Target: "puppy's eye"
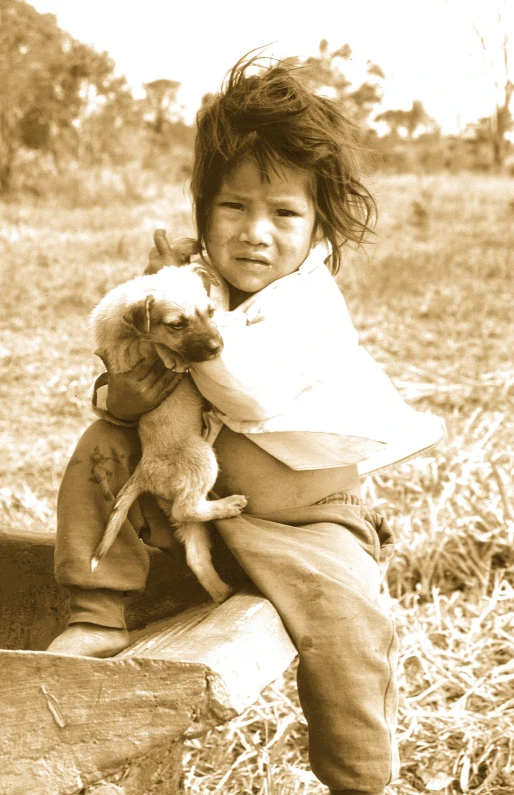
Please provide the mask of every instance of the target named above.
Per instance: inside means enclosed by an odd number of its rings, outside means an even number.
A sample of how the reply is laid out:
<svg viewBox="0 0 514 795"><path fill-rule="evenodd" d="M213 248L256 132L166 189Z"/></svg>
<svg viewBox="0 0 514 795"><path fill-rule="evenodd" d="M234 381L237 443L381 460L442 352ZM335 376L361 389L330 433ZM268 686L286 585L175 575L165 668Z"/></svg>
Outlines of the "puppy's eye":
<svg viewBox="0 0 514 795"><path fill-rule="evenodd" d="M164 324L168 327L173 330L181 330L185 328L187 324L185 321L181 320L182 321L175 321Z"/></svg>

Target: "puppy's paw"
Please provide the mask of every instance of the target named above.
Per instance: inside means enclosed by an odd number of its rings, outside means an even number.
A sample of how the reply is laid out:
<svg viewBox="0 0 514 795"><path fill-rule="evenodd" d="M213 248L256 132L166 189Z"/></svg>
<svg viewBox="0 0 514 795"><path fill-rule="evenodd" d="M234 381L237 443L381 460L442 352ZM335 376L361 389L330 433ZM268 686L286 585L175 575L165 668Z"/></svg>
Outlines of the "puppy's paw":
<svg viewBox="0 0 514 795"><path fill-rule="evenodd" d="M213 521L219 519L225 519L238 516L243 510L247 503L247 498L243 495L231 495L231 496L207 502L207 509L202 514L201 521ZM185 521L191 521L191 517L189 519Z"/></svg>
<svg viewBox="0 0 514 795"><path fill-rule="evenodd" d="M220 580L220 584L216 586L209 588L209 593L212 598L214 602L219 603L217 604L224 602L227 598L231 596L234 590L233 588Z"/></svg>
<svg viewBox="0 0 514 795"><path fill-rule="evenodd" d="M246 506L248 501L246 496L242 495L232 495L229 497L224 498L224 507L227 509L226 518L239 515L243 511Z"/></svg>

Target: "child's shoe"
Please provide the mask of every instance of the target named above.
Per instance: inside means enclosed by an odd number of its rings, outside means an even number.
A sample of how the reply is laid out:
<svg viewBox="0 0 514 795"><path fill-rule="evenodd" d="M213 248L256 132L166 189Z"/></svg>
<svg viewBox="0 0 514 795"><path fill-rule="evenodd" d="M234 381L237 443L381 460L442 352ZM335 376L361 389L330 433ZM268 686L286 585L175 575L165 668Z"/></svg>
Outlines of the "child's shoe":
<svg viewBox="0 0 514 795"><path fill-rule="evenodd" d="M87 623L75 623L68 626L60 635L55 638L47 649L47 651L59 654L77 656L84 656L102 658L112 657L127 648L130 642L129 634L126 629L108 627Z"/></svg>

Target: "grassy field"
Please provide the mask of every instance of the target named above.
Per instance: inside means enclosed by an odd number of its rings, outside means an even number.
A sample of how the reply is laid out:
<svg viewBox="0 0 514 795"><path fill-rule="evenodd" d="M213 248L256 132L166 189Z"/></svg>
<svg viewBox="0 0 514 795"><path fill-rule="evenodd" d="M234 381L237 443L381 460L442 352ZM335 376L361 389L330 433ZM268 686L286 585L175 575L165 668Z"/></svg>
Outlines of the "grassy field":
<svg viewBox="0 0 514 795"><path fill-rule="evenodd" d="M514 180L483 176L375 177L371 180L379 201L380 218L374 242L363 252L349 252L340 280L363 344L376 356L410 403L445 417L449 435L435 452L365 481L366 499L389 518L399 538L384 597L396 617L401 642L400 671L401 694L399 732L402 768L400 781L388 789L389 795L411 795L428 792L510 795L514 792L514 465L514 322ZM0 486L0 528L41 530L54 527L55 498L62 471L78 437L92 419L89 407L90 384L103 367L93 355L86 325L87 314L107 288L142 271L155 227L166 226L172 235L192 230L184 190L173 187L144 203L80 209L13 203L0 206L0 260L3 307L0 338L2 471ZM244 716L189 745L186 784L190 794L316 795L325 791L308 771L305 726L296 697L293 666Z"/></svg>

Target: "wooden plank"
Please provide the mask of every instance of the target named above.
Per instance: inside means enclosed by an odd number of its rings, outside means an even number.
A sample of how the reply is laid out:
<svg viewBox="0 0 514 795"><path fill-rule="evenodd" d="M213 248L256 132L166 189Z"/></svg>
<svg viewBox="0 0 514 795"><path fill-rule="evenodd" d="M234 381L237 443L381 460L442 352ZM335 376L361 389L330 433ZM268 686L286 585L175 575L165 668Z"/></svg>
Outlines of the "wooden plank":
<svg viewBox="0 0 514 795"><path fill-rule="evenodd" d="M62 656L48 653L3 651L0 655L2 719L0 738L0 787L11 795L72 795L127 768L137 768L135 761L154 755L154 759L185 736L195 736L206 731L220 719L210 711L206 672L203 665L144 659L108 660ZM169 784L167 791L172 795L176 790ZM180 770L173 785L178 787Z"/></svg>
<svg viewBox="0 0 514 795"><path fill-rule="evenodd" d="M52 640L65 626L69 611L67 590L56 584L53 573L53 549L54 537L50 534L9 534L0 532L0 569L2 573L0 580L0 648L6 649L45 650ZM187 567L182 563L157 550L150 550L150 570L147 587L142 594L136 594L127 598L126 611L127 623L130 629L139 627L175 614L192 605L206 601L208 597Z"/></svg>
<svg viewBox="0 0 514 795"><path fill-rule="evenodd" d="M53 576L53 535L38 534L32 537L27 534L11 535L0 533L0 566L2 573L0 580L0 649L44 649L65 625L68 612L68 599L66 591L58 586Z"/></svg>
<svg viewBox="0 0 514 795"><path fill-rule="evenodd" d="M73 795L100 781L121 782L120 773L124 773L120 795L137 795L148 787L172 795L180 793L179 747L184 737L199 737L211 727L240 713L257 698L261 689L279 676L297 654L273 606L258 593L246 592L237 594L222 605L202 604L133 634L133 645L115 658L104 660L27 651L0 651L2 722L0 737L0 786L11 795L34 793ZM159 766L162 770L158 782L155 771Z"/></svg>
<svg viewBox="0 0 514 795"><path fill-rule="evenodd" d="M79 795L141 795L146 792L155 795L184 795L182 763L183 746L181 742L173 742L152 749L150 753L130 760L121 771L103 777L100 783L81 791Z"/></svg>
<svg viewBox="0 0 514 795"><path fill-rule="evenodd" d="M297 652L276 610L270 602L256 591L246 590L236 594L214 609L209 605L190 610L171 621L159 623L132 637L133 642L130 648L118 655L117 659L144 658L199 663L206 667L212 707L221 720L227 720L243 711L257 699L262 689L280 676L293 660Z"/></svg>
<svg viewBox="0 0 514 795"><path fill-rule="evenodd" d="M13 795L68 795L116 792L120 795L138 795L146 791L171 795L182 794L180 758L183 737L195 737L247 708L267 684L278 677L297 654L274 607L262 596L254 591L239 592L220 606L212 603L186 567L160 552L151 553L151 569L147 591L132 598L127 612L132 628L156 618L161 620L131 632L132 647L110 660L64 656L41 652L65 622L68 608L65 591L56 584L53 575L53 537L0 535L0 644L14 647L0 652L2 723L0 734L0 790Z"/></svg>

